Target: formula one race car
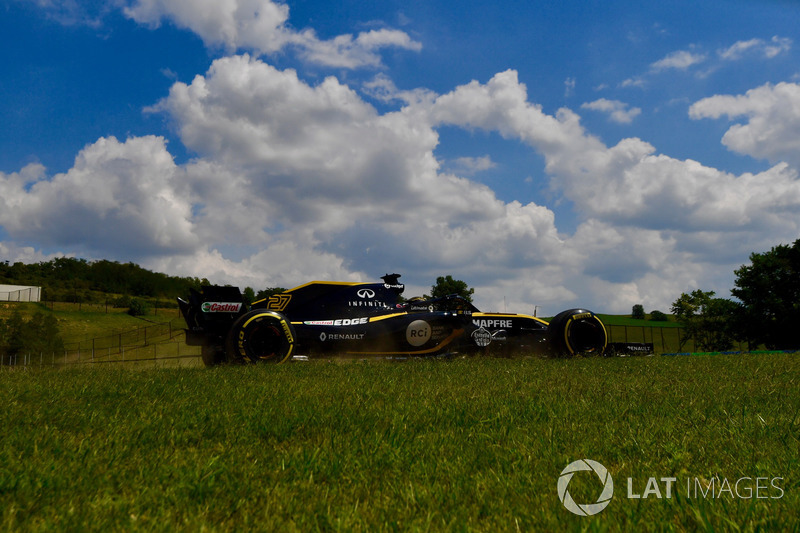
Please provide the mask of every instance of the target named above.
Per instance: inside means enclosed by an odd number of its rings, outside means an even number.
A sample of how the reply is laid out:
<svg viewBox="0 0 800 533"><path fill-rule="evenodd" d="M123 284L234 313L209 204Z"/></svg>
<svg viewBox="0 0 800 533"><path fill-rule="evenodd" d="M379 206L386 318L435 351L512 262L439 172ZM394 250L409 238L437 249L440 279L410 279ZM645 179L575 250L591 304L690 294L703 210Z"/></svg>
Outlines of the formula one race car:
<svg viewBox="0 0 800 533"><path fill-rule="evenodd" d="M513 352L571 356L577 354L603 354L607 341L606 329L595 313L582 309L571 309L556 315L550 323L529 315L502 313L482 313L464 298L455 295L441 298L401 300L404 285L399 283L399 274L386 274L382 283L311 282L253 303L248 310L237 287L205 286L201 292L192 290L188 301L178 298L179 306L187 324L186 341L188 345L201 346L204 363L209 366L226 362L283 362L298 354L310 357L327 354L357 357L402 357L484 352L507 354Z"/></svg>

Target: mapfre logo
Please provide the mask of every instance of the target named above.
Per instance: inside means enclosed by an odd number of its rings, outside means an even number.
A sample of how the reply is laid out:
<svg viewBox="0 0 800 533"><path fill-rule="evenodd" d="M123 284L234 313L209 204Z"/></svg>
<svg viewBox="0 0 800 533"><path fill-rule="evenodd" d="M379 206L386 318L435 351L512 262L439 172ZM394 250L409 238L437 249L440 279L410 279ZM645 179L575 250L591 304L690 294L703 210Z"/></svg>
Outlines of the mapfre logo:
<svg viewBox="0 0 800 533"><path fill-rule="evenodd" d="M562 471L557 483L558 496L565 508L576 515L585 516L595 515L605 509L609 504L613 496L613 481L611 476L603 465L595 461L588 459L582 459L571 463ZM568 486L575 473L583 471L593 471L599 478L604 487L601 492L595 503L589 503L579 504L574 501L568 490Z"/></svg>

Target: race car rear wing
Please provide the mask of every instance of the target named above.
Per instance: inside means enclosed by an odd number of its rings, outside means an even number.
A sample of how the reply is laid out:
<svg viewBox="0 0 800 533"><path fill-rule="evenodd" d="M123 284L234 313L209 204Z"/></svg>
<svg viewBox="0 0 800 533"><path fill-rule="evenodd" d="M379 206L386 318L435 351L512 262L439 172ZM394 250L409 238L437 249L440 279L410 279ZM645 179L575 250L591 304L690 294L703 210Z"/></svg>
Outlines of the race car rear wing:
<svg viewBox="0 0 800 533"><path fill-rule="evenodd" d="M199 291L191 289L188 301L178 298L179 308L187 324L186 335L186 344L191 345L205 345L210 341L222 342L234 321L248 310L238 287L206 286Z"/></svg>

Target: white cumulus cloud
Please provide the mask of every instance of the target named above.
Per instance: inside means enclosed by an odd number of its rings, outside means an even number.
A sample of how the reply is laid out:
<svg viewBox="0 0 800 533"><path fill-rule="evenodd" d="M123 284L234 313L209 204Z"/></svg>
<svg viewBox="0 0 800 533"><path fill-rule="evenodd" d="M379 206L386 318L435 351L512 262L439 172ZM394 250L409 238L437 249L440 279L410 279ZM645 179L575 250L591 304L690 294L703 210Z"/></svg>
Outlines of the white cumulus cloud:
<svg viewBox="0 0 800 533"><path fill-rule="evenodd" d="M773 36L770 41L766 41L756 38L748 40L738 41L729 47L718 52L720 58L729 61L733 61L738 60L745 56L750 54L763 57L769 59L773 58L780 54L789 51L793 43L792 39Z"/></svg>
<svg viewBox="0 0 800 533"><path fill-rule="evenodd" d="M616 100L610 100L602 98L591 102L585 103L581 105L581 109L587 109L607 113L611 121L621 124L630 124L634 118L641 114L641 108L635 107L631 107L626 103Z"/></svg>
<svg viewBox="0 0 800 533"><path fill-rule="evenodd" d="M181 193L178 172L162 138L154 137L132 138L123 143L112 137L101 139L83 149L76 158L73 168L65 173L47 177L41 165L29 165L20 172L8 175L0 173L0 225L17 240L60 246L73 246L89 251L123 251L138 255L179 254L193 248L197 243L191 220L191 206Z"/></svg>
<svg viewBox="0 0 800 533"><path fill-rule="evenodd" d="M774 163L781 161L790 162L795 169L800 168L800 84L783 82L775 85L769 84L747 91L745 95L718 95L700 100L690 107L690 116L695 119L707 118L718 119L724 116L731 120L742 117L746 118L746 123L732 125L722 139L723 144L735 152L769 160Z"/></svg>
<svg viewBox="0 0 800 533"><path fill-rule="evenodd" d="M251 51L259 55L277 52L287 47L295 47L307 61L331 67L354 68L380 65L380 49L390 47L419 51L422 44L411 39L406 33L399 30L385 29L367 31L354 36L349 34L337 36L329 40L319 39L313 29L297 31L288 24L289 16L289 5L266 0L136 0L130 5L124 8L124 14L138 23L156 27L166 20L198 34L207 46L222 47L231 53L241 49Z"/></svg>
<svg viewBox="0 0 800 533"><path fill-rule="evenodd" d="M706 54L696 53L686 50L679 50L671 53L651 65L651 69L655 71L669 70L670 69L685 70L692 66L702 63L707 59Z"/></svg>
<svg viewBox="0 0 800 533"><path fill-rule="evenodd" d="M9 239L0 249L29 256L66 248L80 255L132 258L151 268L239 285L288 287L314 279L371 280L386 272L400 272L410 285L409 295L426 291L437 275L452 274L475 287L480 308L553 314L565 307L580 305L624 313L635 303L665 310L680 292L699 287L707 290L730 287L731 273L751 251L764 249L764 243L791 242L800 231L800 183L796 158L796 84L767 85L742 95L702 99L691 108L693 118L747 117L748 136L725 135L728 142L750 155L768 154L776 163L762 172L736 175L697 162L669 157L648 142L631 136L609 146L585 129L578 114L564 107L551 115L531 101L515 70L500 72L484 82L474 80L438 96L425 89L405 92L401 109L382 113L335 76L311 85L292 70L281 70L254 56L236 55L215 60L209 70L188 83L175 82L167 96L150 110L168 115L182 143L197 157L177 166L161 137L102 138L82 149L70 170L51 176L37 163L0 177L0 225ZM522 143L542 156L555 200L569 204L579 216L575 231L561 231L555 212L543 204L501 201L492 189L469 179L463 169L443 169L434 155L442 127L494 132L510 143ZM491 158L481 153L462 156L472 169L491 168ZM374 86L395 92L390 81L382 77ZM34 243L49 250L39 253L25 247Z"/></svg>

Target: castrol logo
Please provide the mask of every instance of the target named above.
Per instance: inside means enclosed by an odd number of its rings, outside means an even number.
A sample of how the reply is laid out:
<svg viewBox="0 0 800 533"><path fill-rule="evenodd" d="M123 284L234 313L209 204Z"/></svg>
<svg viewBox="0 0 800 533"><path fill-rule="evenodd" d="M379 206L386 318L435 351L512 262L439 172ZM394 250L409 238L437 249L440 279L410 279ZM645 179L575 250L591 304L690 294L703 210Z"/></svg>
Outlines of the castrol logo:
<svg viewBox="0 0 800 533"><path fill-rule="evenodd" d="M241 309L242 303L218 302L204 302L201 307L201 310L206 313L233 313L237 312Z"/></svg>

